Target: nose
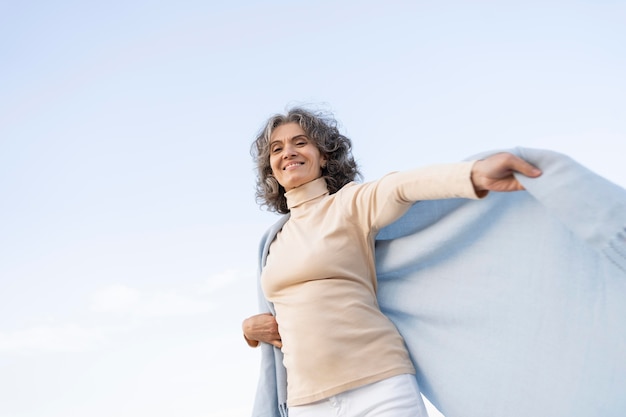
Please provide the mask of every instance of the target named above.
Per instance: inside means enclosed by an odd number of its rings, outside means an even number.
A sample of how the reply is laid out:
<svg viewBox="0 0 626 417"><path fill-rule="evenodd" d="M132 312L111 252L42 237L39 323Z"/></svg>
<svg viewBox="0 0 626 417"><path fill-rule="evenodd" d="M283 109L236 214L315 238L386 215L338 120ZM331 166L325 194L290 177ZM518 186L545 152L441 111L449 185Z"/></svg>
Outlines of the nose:
<svg viewBox="0 0 626 417"><path fill-rule="evenodd" d="M283 159L286 159L294 156L297 154L295 146L291 144L288 144L284 146L283 151L283 156L282 154Z"/></svg>

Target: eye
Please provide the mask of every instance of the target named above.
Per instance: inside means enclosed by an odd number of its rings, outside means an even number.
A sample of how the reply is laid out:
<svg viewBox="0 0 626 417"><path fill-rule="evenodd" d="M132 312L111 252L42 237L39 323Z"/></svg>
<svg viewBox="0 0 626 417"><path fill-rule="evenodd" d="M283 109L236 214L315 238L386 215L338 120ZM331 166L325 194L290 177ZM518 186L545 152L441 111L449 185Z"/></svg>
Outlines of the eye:
<svg viewBox="0 0 626 417"><path fill-rule="evenodd" d="M283 149L279 146L275 146L271 148L271 153L276 153L281 151Z"/></svg>
<svg viewBox="0 0 626 417"><path fill-rule="evenodd" d="M309 144L309 139L305 135L301 135L295 138L294 139L294 144L297 146L304 146L308 144Z"/></svg>

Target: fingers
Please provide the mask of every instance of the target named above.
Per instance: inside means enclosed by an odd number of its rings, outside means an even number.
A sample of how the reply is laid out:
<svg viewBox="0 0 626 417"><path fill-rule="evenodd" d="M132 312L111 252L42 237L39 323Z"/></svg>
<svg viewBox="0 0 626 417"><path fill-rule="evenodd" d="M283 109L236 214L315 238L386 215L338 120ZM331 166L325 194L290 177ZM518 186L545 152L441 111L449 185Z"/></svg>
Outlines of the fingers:
<svg viewBox="0 0 626 417"><path fill-rule="evenodd" d="M542 174L541 170L523 159L509 153L510 157L508 163L511 170L519 173L528 177L535 178Z"/></svg>
<svg viewBox="0 0 626 417"><path fill-rule="evenodd" d="M503 192L523 190L524 188L515 177L514 173L518 173L533 178L541 175L541 171L536 167L521 158L509 153L497 153L475 163L471 175L472 180L477 192L488 191L501 191Z"/></svg>
<svg viewBox="0 0 626 417"><path fill-rule="evenodd" d="M262 313L250 317L244 320L242 324L242 330L246 339L251 341L268 343L280 348L282 344L281 338L278 329L278 325L275 319L275 317L268 313Z"/></svg>

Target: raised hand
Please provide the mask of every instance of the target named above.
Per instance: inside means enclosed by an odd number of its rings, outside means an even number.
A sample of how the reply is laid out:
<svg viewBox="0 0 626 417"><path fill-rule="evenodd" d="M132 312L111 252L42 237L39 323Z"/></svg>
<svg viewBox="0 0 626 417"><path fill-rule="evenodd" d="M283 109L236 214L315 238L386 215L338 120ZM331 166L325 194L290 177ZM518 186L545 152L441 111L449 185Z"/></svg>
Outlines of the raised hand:
<svg viewBox="0 0 626 417"><path fill-rule="evenodd" d="M472 169L471 178L477 192L484 191L491 191L506 192L523 190L524 188L515 177L513 174L517 172L523 175L533 178L540 176L541 172L538 168L532 165L523 159L516 156L510 153L497 153L475 163Z"/></svg>

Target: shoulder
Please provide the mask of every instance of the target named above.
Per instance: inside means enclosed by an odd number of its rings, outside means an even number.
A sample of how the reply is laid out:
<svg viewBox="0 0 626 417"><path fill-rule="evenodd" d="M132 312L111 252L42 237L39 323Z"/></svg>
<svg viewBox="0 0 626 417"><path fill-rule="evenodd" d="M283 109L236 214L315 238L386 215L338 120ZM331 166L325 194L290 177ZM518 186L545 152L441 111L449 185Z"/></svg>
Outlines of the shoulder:
<svg viewBox="0 0 626 417"><path fill-rule="evenodd" d="M278 220L266 229L261 238L260 242L262 247L269 239L273 239L276 234L283 226L289 218L290 214L289 213L280 216Z"/></svg>

